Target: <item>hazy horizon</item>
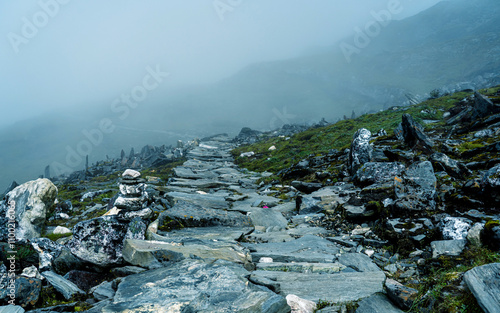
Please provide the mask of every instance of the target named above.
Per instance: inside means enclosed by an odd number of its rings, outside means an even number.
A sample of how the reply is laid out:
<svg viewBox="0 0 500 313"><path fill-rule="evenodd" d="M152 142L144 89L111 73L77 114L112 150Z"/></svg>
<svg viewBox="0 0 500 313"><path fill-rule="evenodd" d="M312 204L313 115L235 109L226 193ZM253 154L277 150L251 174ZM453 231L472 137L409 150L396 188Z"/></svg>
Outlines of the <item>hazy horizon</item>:
<svg viewBox="0 0 500 313"><path fill-rule="evenodd" d="M189 3L178 1L121 2L115 1L100 3L94 0L83 3L65 0L42 0L35 3L0 3L0 28L5 36L0 45L0 61L4 115L0 129L16 122L60 110L67 113L77 108L109 108L113 100L140 83L150 71L160 73L161 83L148 82L154 87L153 92L160 95L185 86L210 84L229 77L249 65L261 62L288 59L331 46L344 37L353 36L354 30L373 18L372 13L387 9L388 5L397 5L402 9L394 19L406 18L436 4L440 0L416 1L360 1L355 4L346 4L339 1L320 0L313 5L305 1L288 2L284 0L267 1L259 0L250 1L220 0Z"/></svg>

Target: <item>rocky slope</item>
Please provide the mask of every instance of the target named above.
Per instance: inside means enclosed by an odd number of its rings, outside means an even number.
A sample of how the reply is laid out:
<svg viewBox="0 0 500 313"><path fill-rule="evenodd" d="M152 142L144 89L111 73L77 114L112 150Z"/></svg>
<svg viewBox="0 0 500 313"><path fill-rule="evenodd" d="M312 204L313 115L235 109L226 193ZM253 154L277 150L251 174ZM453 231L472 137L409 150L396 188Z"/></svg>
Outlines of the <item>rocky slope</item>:
<svg viewBox="0 0 500 313"><path fill-rule="evenodd" d="M122 153L118 159L99 162L64 179L41 179L12 187L1 203L2 286L0 296L2 303L2 312L314 312L499 312L500 231L498 142L500 125L499 87L480 92L445 98L410 107L404 107L331 125L320 124L306 131L298 127L285 127L274 133L262 133L245 128L237 138L219 135L180 144L174 149L147 146L140 152ZM328 150L322 152L322 141L325 137L332 141ZM435 117L432 123L417 116L414 112ZM398 119L394 129L379 130L381 125L392 125ZM331 133L337 126L344 132L335 137ZM251 171L234 164L238 162L259 171ZM331 149L337 145L346 149Z"/></svg>

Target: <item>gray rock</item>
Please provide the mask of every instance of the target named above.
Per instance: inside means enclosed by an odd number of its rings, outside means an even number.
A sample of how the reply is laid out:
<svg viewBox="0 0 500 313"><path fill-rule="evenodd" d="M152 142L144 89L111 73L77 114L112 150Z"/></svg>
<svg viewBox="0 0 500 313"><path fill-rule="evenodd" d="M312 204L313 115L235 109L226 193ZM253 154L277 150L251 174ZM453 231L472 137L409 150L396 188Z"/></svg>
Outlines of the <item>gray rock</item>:
<svg viewBox="0 0 500 313"><path fill-rule="evenodd" d="M167 192L166 197L173 206L178 202L182 201L186 201L197 205L209 208L218 209L229 209L229 204L225 200L225 196L216 196L209 194L193 194L181 192L172 192Z"/></svg>
<svg viewBox="0 0 500 313"><path fill-rule="evenodd" d="M386 279L385 285L388 297L402 309L409 310L417 298L418 294L418 290L405 286L398 282L392 279Z"/></svg>
<svg viewBox="0 0 500 313"><path fill-rule="evenodd" d="M254 226L261 226L266 228L273 227L277 227L281 229L286 229L288 223L286 219L280 212L276 211L271 208L254 208L250 214L250 218Z"/></svg>
<svg viewBox="0 0 500 313"><path fill-rule="evenodd" d="M494 104L491 100L484 96L479 93L480 92L475 91L474 95L474 99L473 112L471 118L473 120L482 118L492 114L497 113L500 111L500 106L496 104Z"/></svg>
<svg viewBox="0 0 500 313"><path fill-rule="evenodd" d="M185 201L178 201L172 208L161 213L159 217L159 230L171 228L175 229L182 227L198 227L221 226L252 226L250 218L238 212L228 211L204 207ZM174 225L174 227L170 227L169 225Z"/></svg>
<svg viewBox="0 0 500 313"><path fill-rule="evenodd" d="M103 313L128 312L253 312L282 313L291 311L284 297L275 294L267 288L256 286L243 277L251 274L240 266L230 263L218 261L210 264L195 260L185 260L166 268L160 268L124 278L118 287L113 303L103 308Z"/></svg>
<svg viewBox="0 0 500 313"><path fill-rule="evenodd" d="M405 214L410 211L435 210L435 202L436 186L437 182L431 162L427 161L413 163L403 174L403 178L397 177L395 179L395 191L397 198L394 206L396 210L395 213L401 214Z"/></svg>
<svg viewBox="0 0 500 313"><path fill-rule="evenodd" d="M360 129L354 134L349 153L348 166L350 174L352 175L356 174L358 168L362 166L365 162L370 162L372 157L373 147L370 145L371 133L368 129L364 128Z"/></svg>
<svg viewBox="0 0 500 313"><path fill-rule="evenodd" d="M214 179L218 176L213 172L215 171L200 170L196 170L186 167L177 167L172 171L174 171L174 175L179 178L190 179Z"/></svg>
<svg viewBox="0 0 500 313"><path fill-rule="evenodd" d="M83 268L84 264L80 259L73 255L69 249L64 248L58 256L54 258L53 263L52 261L53 266L53 270L57 273L62 275L72 270L77 270Z"/></svg>
<svg viewBox="0 0 500 313"><path fill-rule="evenodd" d="M459 162L448 157L446 154L437 152L431 155L430 159L433 164L436 171L438 172L443 170L447 172L449 175L458 179L463 179L467 176L471 175L472 173L465 165Z"/></svg>
<svg viewBox="0 0 500 313"><path fill-rule="evenodd" d="M344 204L343 207L346 217L347 218L351 220L361 220L369 218L375 215L375 211L369 209L363 205L359 206L352 205L348 204Z"/></svg>
<svg viewBox="0 0 500 313"><path fill-rule="evenodd" d="M483 177L481 183L482 189L483 187L483 192L487 195L489 200L498 203L500 202L500 164L499 164L486 171Z"/></svg>
<svg viewBox="0 0 500 313"><path fill-rule="evenodd" d="M346 267L345 265L338 262L330 263L315 263L295 262L291 263L273 262L261 262L256 265L257 270L268 271L294 272L297 273L326 273L330 274L337 273L344 270Z"/></svg>
<svg viewBox="0 0 500 313"><path fill-rule="evenodd" d="M419 124L413 120L412 116L408 114L403 114L402 119L402 125L404 141L409 147L413 149L417 147L426 151L432 151L434 144L428 137L424 132L424 128Z"/></svg>
<svg viewBox="0 0 500 313"><path fill-rule="evenodd" d="M50 284L60 293L61 293L66 300L70 300L72 296L76 294L85 294L85 292L80 289L73 283L61 276L51 271L47 271L40 274L45 277Z"/></svg>
<svg viewBox="0 0 500 313"><path fill-rule="evenodd" d="M439 226L443 235L443 239L448 240L459 240L466 239L469 230L472 222L469 220L464 218L450 217L446 217L440 222Z"/></svg>
<svg viewBox="0 0 500 313"><path fill-rule="evenodd" d="M255 229L252 227L238 227L216 226L211 227L188 227L186 228L173 230L169 232L160 232L161 236L156 236L153 238L149 238L150 240L165 241L170 241L174 240L177 241L186 239L190 238L206 240L238 241L245 235L250 233Z"/></svg>
<svg viewBox="0 0 500 313"><path fill-rule="evenodd" d="M364 164L357 170L356 177L356 181L360 184L365 186L370 185L375 183L392 182L396 176L400 176L402 172L405 168L404 165L398 162L368 162Z"/></svg>
<svg viewBox="0 0 500 313"><path fill-rule="evenodd" d="M403 313L403 311L399 309L393 304L391 302L385 295L381 294L376 294L360 301L358 309L357 308L356 313Z"/></svg>
<svg viewBox="0 0 500 313"><path fill-rule="evenodd" d="M252 261L257 262L263 257L270 257L277 262L310 262L315 263L332 262L337 259L336 255L339 251L335 244L325 239L311 235L307 235L303 237L292 241L280 243L248 244L246 244L252 252Z"/></svg>
<svg viewBox="0 0 500 313"><path fill-rule="evenodd" d="M473 246L480 247L482 246L481 233L483 231L485 223L475 223L468 232L467 235L467 239L470 245Z"/></svg>
<svg viewBox="0 0 500 313"><path fill-rule="evenodd" d="M193 257L201 259L219 259L241 264L250 269L252 268L250 253L244 248L234 243L211 240L203 241L198 240L184 241L179 243L171 242L148 241L136 240L126 240L123 250L123 256L126 261L133 265L149 268L156 268L162 266L162 263L169 262L177 262L187 258Z"/></svg>
<svg viewBox="0 0 500 313"><path fill-rule="evenodd" d="M281 288L281 294L285 296L291 294L299 296L301 298L316 302L320 300L337 303L341 302L356 301L374 294L378 292L383 292L383 284L385 280L385 276L383 272L379 271L375 272L344 272L332 274L320 273L302 273L290 272L268 271L254 271L254 275L266 278L279 283Z"/></svg>
<svg viewBox="0 0 500 313"><path fill-rule="evenodd" d="M122 260L121 251L123 247L123 242L129 229L128 223L117 220L115 216L105 216L77 223L73 228L73 237L66 245L70 250L74 254L81 259L99 266L105 266L121 264Z"/></svg>
<svg viewBox="0 0 500 313"><path fill-rule="evenodd" d="M11 224L14 219L16 224L15 233L16 241L40 237L41 229L45 222L47 210L53 203L57 195L57 188L49 179L38 179L30 181L16 187L5 195L5 202L0 205L0 211L1 215L0 222L4 225ZM8 241L8 231L7 227L0 227L0 241Z"/></svg>
<svg viewBox="0 0 500 313"><path fill-rule="evenodd" d="M40 270L48 270L52 268L54 260L58 257L65 248L61 245L47 238L38 238L30 240L34 249L38 252L39 258L39 266Z"/></svg>
<svg viewBox="0 0 500 313"><path fill-rule="evenodd" d="M358 253L347 253L342 255L338 258L338 262L359 272L365 272L382 271L367 255Z"/></svg>
<svg viewBox="0 0 500 313"><path fill-rule="evenodd" d="M115 294L115 291L112 286L113 286L113 282L104 282L94 288L93 294L94 298L100 301L113 298Z"/></svg>
<svg viewBox="0 0 500 313"><path fill-rule="evenodd" d="M315 183L296 181L292 181L291 185L298 190L307 194L309 194L318 190L322 188L324 186L320 183Z"/></svg>
<svg viewBox="0 0 500 313"><path fill-rule="evenodd" d="M0 306L0 313L23 313L26 311L21 306L15 305L8 305L6 306Z"/></svg>
<svg viewBox="0 0 500 313"><path fill-rule="evenodd" d="M114 275L118 277L122 277L137 274L146 271L144 268L135 266L125 266L123 267L113 268L110 272Z"/></svg>
<svg viewBox="0 0 500 313"><path fill-rule="evenodd" d="M0 304L8 305L9 301L14 300L14 303L25 307L29 305L34 305L38 301L40 292L42 287L42 283L40 279L36 278L30 278L22 276L11 277L10 279L14 278L14 283L12 286L10 280L2 281L0 289ZM12 296L11 290L14 290L14 296ZM3 276L7 278L7 274L2 274L6 276Z"/></svg>
<svg viewBox="0 0 500 313"><path fill-rule="evenodd" d="M432 254L432 258L436 258L442 255L447 256L458 256L462 253L464 249L466 244L466 240L443 240L441 241L435 241L431 242Z"/></svg>
<svg viewBox="0 0 500 313"><path fill-rule="evenodd" d="M487 313L495 313L499 312L500 304L500 263L493 263L473 268L464 274L464 280L470 290L483 310Z"/></svg>

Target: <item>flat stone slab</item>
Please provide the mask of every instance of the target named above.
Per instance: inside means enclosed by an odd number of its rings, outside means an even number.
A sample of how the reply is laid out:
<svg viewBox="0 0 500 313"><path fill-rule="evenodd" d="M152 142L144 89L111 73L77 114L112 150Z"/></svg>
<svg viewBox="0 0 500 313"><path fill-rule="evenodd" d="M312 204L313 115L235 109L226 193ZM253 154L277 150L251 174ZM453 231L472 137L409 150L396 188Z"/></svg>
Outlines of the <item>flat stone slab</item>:
<svg viewBox="0 0 500 313"><path fill-rule="evenodd" d="M385 295L381 294L376 294L360 301L358 309L357 308L356 313L401 313L405 312L395 306Z"/></svg>
<svg viewBox="0 0 500 313"><path fill-rule="evenodd" d="M179 201L187 201L197 205L215 209L229 209L229 204L225 200L225 196L216 196L209 194L203 194L193 193L193 194L181 192L169 192L165 195L167 199L175 203Z"/></svg>
<svg viewBox="0 0 500 313"><path fill-rule="evenodd" d="M252 261L257 262L263 257L271 257L276 262L297 262L326 263L335 261L337 259L336 255L339 251L335 244L327 240L317 236L311 235L307 235L303 237L292 241L280 243L273 243L253 244L247 245L252 252Z"/></svg>
<svg viewBox="0 0 500 313"><path fill-rule="evenodd" d="M66 300L69 300L73 295L78 294L85 294L85 292L78 288L75 284L61 276L55 273L50 271L45 271L41 275L46 278L49 283L59 292L63 295Z"/></svg>
<svg viewBox="0 0 500 313"><path fill-rule="evenodd" d="M286 218L279 212L275 211L271 208L254 208L250 214L250 218L254 226L259 226L267 228L272 227L276 227L282 229L286 229L288 223Z"/></svg>
<svg viewBox="0 0 500 313"><path fill-rule="evenodd" d="M240 227L244 226L249 227L253 225L249 217L238 212L229 211L201 206L185 201L178 201L172 208L161 213L159 217L159 225L160 229L169 219L178 221L185 227L197 227L220 226L236 226Z"/></svg>
<svg viewBox="0 0 500 313"><path fill-rule="evenodd" d="M340 272L346 268L346 266L338 262L330 263L306 263L302 262L292 263L270 262L268 263L262 262L256 264L257 270L270 271L294 272L301 273L327 273L331 274Z"/></svg>
<svg viewBox="0 0 500 313"><path fill-rule="evenodd" d="M320 300L337 303L341 302L354 301L368 297L378 292L383 292L385 277L384 272L366 272L362 273L356 272L351 272L331 274L304 273L269 271L253 271L253 275L262 277L277 282L280 286L282 296L292 294L301 298L316 302Z"/></svg>
<svg viewBox="0 0 500 313"><path fill-rule="evenodd" d="M253 285L246 278L250 273L240 266L225 262L217 261L211 265L198 260L184 260L165 268L161 268L126 277L119 285L113 302L102 309L103 313L127 312L247 312L286 313L291 311L285 298L272 292L268 289Z"/></svg>
<svg viewBox="0 0 500 313"><path fill-rule="evenodd" d="M479 304L484 311L488 313L500 312L500 263L493 263L474 268L466 272L464 276L464 280Z"/></svg>
<svg viewBox="0 0 500 313"><path fill-rule="evenodd" d="M173 169L175 177L186 179L214 179L218 176L211 171L203 170L196 171L196 172L189 168L185 167L177 167Z"/></svg>
<svg viewBox="0 0 500 313"><path fill-rule="evenodd" d="M323 234L327 234L328 232L325 228L321 227L312 227L306 224L301 224L294 228L288 230L287 233L290 235L297 236L314 235Z"/></svg>
<svg viewBox="0 0 500 313"><path fill-rule="evenodd" d="M338 258L338 262L359 272L363 272L382 271L367 255L358 253L347 253L342 255Z"/></svg>
<svg viewBox="0 0 500 313"><path fill-rule="evenodd" d="M129 239L125 241L122 253L125 261L133 265L150 268L160 267L163 262L177 261L194 257L202 259L217 259L224 260L244 265L248 268L252 268L248 251L241 246L227 242L217 241L197 241L177 243L175 242L171 243L158 241L133 240Z"/></svg>
<svg viewBox="0 0 500 313"><path fill-rule="evenodd" d="M462 253L464 249L466 244L466 240L442 240L440 241L435 241L431 242L432 254L432 258L436 258L442 255L447 256L458 256Z"/></svg>
<svg viewBox="0 0 500 313"><path fill-rule="evenodd" d="M164 241L180 240L190 238L210 240L237 241L247 234L253 231L254 227L233 227L216 226L212 227L190 227L177 230L173 230L170 232L159 232L159 236L154 238L155 240Z"/></svg>
<svg viewBox="0 0 500 313"><path fill-rule="evenodd" d="M193 180L191 179L177 178L172 181L169 185L173 186L182 187L195 188L200 189L204 189L217 188L226 187L230 185L230 183L215 180L211 179L197 179Z"/></svg>

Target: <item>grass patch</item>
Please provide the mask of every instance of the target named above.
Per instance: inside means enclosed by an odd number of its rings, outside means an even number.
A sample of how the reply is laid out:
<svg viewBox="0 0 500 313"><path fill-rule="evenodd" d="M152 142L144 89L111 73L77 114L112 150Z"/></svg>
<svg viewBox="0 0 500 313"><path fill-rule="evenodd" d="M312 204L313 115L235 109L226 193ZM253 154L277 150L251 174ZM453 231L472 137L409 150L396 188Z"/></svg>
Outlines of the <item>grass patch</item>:
<svg viewBox="0 0 500 313"><path fill-rule="evenodd" d="M310 129L298 134L293 135L289 139L281 137L275 137L266 139L251 145L236 148L232 152L238 165L253 171L261 172L265 171L276 172L289 167L303 159L326 154L332 149L342 150L349 147L355 132L361 128L366 128L375 134L381 129L385 129L390 135L400 122L403 114L407 113L412 115L416 121L425 126L426 130L436 128L445 127L446 124L442 114L450 109L463 99L472 94L468 92L460 92L454 94L435 99L430 99L419 104L406 107L394 107L387 110L371 114L366 114L354 119L343 120L329 126ZM253 151L256 155L249 157L240 157L241 153ZM426 125L422 124L424 119L435 120L439 122ZM277 150L269 150L270 146L275 146ZM376 139L383 140L392 136Z"/></svg>

